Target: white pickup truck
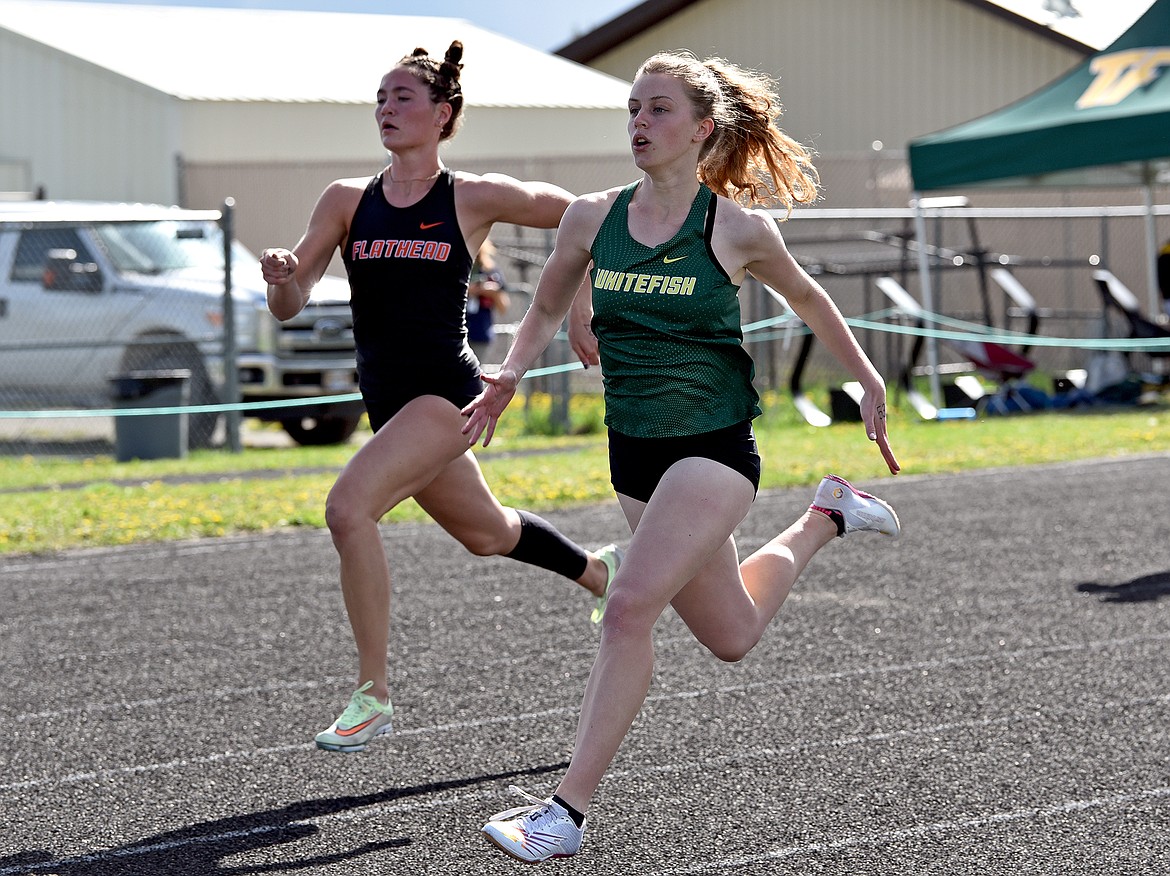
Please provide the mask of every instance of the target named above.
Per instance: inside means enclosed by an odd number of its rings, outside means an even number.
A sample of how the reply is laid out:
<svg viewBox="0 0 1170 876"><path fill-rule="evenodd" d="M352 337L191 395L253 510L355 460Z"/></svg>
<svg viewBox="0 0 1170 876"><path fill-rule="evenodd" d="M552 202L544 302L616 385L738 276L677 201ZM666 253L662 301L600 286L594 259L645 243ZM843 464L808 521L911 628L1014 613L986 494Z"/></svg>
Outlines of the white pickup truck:
<svg viewBox="0 0 1170 876"><path fill-rule="evenodd" d="M111 407L111 377L132 372L184 369L190 370L189 404L220 404L224 389L224 250L217 214L166 207L85 202L0 201L0 410ZM268 313L257 257L234 242L231 275L239 392L243 402L313 399L352 393L357 390L348 284L337 277L326 277L315 287L310 304L293 319L280 323ZM360 401L336 399L284 408L245 409L243 416L277 421L300 444L341 443L353 433L363 410ZM192 448L209 445L220 413L191 414L188 429Z"/></svg>

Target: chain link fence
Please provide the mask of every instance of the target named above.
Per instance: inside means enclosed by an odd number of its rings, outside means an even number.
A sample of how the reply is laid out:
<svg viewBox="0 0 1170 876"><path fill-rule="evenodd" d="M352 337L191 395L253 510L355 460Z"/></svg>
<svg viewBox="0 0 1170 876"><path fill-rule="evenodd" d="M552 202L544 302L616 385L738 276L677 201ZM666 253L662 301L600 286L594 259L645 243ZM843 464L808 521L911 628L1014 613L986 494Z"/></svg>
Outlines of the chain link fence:
<svg viewBox="0 0 1170 876"><path fill-rule="evenodd" d="M225 343L225 258L219 211L165 211L159 216L136 216L107 207L105 217L30 215L33 206L0 203L0 452L109 453L115 440L113 416L83 416L119 406L117 377L140 372L187 371L189 446L226 445L223 402L241 398L244 417L282 418L287 431L302 443L324 443L348 438L360 415L352 356L352 325L344 279L325 277L323 295L295 320L279 324L268 315L255 255L234 244L232 262L234 355ZM924 334L948 332L955 337L930 337L938 371L954 376L974 369L960 346L964 337L990 336L1033 360L1034 380L1053 381L1070 371L1085 370L1105 348L1138 358L1135 367L1149 371L1165 366L1164 346L1133 350L1127 344L1131 328L1106 301L1095 273L1105 268L1131 291L1153 325L1162 301L1150 287L1150 242L1170 237L1170 206L1148 211L1126 191L1119 207L1083 203L1102 193L1062 193L1063 206L1035 206L1036 195L997 193L987 197L1000 205L926 209L922 225L932 298L928 320L888 297L884 278L895 280L919 309L926 306L915 212L883 201L906 201L901 164L878 157L822 166L829 183L872 192L872 207L800 209L780 225L793 256L828 289L878 368L892 381L908 369L919 378L934 360L921 349ZM833 359L811 341L776 294L750 281L741 294L742 321L761 389L792 391L795 376L802 387L839 387L847 378ZM500 225L491 234L514 301L494 350L501 359L553 245L555 232ZM601 391L598 370L580 370L563 338L552 345L527 389L551 393L564 423L572 394ZM589 179L618 174L616 162L581 163L576 188L586 190ZM1034 304L1026 306L999 281L1005 270ZM540 168L509 168L519 177L538 177ZM283 400L295 399L298 409L262 409Z"/></svg>
<svg viewBox="0 0 1170 876"><path fill-rule="evenodd" d="M127 451L154 432L174 426L183 432L178 452L218 445L238 447L237 421L241 398L252 416L278 420L300 443L327 443L349 437L359 418L348 289L340 279L322 285L308 308L295 319L279 324L268 312L255 256L232 241L229 213L122 205L75 204L33 201L0 204L0 451L11 453L55 451L90 454Z"/></svg>
<svg viewBox="0 0 1170 876"><path fill-rule="evenodd" d="M997 343L1031 362L1030 380L1050 394L1109 352L1124 355L1134 370L1156 376L1163 374L1170 339L1133 340L1129 323L1114 304L1107 302L1097 276L1106 269L1131 291L1154 325L1166 324L1160 292L1149 289L1149 239L1162 240L1170 207L1156 207L1151 216L1143 206L1065 206L1061 207L943 207L924 210L925 260L929 268L933 312L925 317L915 210L904 207L798 210L790 218L775 212L792 255L826 288L853 327L868 355L893 385L903 375L925 383L936 370L945 381L946 402L956 378L976 374L991 392L996 378L969 358L971 341ZM813 388L836 390L850 377L814 342L780 296L749 279L740 294L745 341L755 360L758 388L794 394ZM540 364L546 373L530 381L528 389L552 393L559 410L567 411L568 397L577 392L601 392L600 373L578 369L563 337L552 345ZM494 235L508 275L521 277L525 293L546 257L536 233L521 228L516 237ZM910 301L889 298L885 278L896 281ZM938 347L933 368L926 348ZM498 327L506 337L516 325Z"/></svg>
<svg viewBox="0 0 1170 876"><path fill-rule="evenodd" d="M15 452L49 443L82 452L102 451L113 445L113 418L81 416L85 412L113 409L117 395L125 395L129 387L116 381L135 373L186 372L186 396L192 404L217 404L223 379L223 320L224 256L216 213L176 212L130 218L130 210L114 208L100 213L33 202L8 204L0 216L0 406L7 414L27 413L27 417L9 416L0 422L5 450ZM218 415L202 414L188 418L189 439L193 446L206 446L211 440Z"/></svg>
<svg viewBox="0 0 1170 876"><path fill-rule="evenodd" d="M1026 349L1039 374L1055 377L1071 370L1084 369L1101 349L1127 350L1130 327L1104 296L1096 274L1107 269L1134 294L1142 310L1156 323L1162 308L1160 292L1150 289L1150 239L1162 240L1170 208L1118 207L943 207L924 210L925 247L930 273L931 308L938 318L928 318L926 328L995 339L1015 349ZM915 336L895 333L878 324L904 323L912 316L887 296L878 280L887 276L897 281L921 306L925 306L914 210L877 208L868 210L802 210L782 226L787 243L797 260L825 286L846 316L858 319L860 341L885 375L896 375L906 366ZM940 341L940 362L952 371L973 370L961 352ZM835 382L841 375L814 357L807 372L809 381ZM1035 338L1017 337L1014 333L1034 334Z"/></svg>

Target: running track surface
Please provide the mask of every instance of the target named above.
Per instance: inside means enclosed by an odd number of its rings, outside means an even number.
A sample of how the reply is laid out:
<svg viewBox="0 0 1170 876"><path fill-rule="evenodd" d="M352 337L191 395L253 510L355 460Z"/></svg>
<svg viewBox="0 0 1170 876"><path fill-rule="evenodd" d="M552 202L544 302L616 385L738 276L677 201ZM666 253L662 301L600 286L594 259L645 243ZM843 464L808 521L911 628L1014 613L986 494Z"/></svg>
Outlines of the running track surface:
<svg viewBox="0 0 1170 876"><path fill-rule="evenodd" d="M544 872L571 874L1167 874L1170 859L1170 455L1139 458L858 483L895 503L905 528L901 540L862 534L832 543L816 558L761 644L742 664L723 665L702 651L672 614L656 630L657 664L651 696L594 801L582 855L541 865ZM0 560L0 654L4 667L0 713L0 874L500 874L523 870L477 834L484 817L515 804L509 784L548 795L568 759L580 695L598 640L585 594L537 569L468 555L434 525L398 525L383 529L398 580L391 652L397 731L356 756L319 753L311 739L341 709L353 685L352 652L327 533L311 532ZM806 508L811 489L762 493L737 538L745 555ZM591 545L629 538L615 502L549 516L569 534Z"/></svg>

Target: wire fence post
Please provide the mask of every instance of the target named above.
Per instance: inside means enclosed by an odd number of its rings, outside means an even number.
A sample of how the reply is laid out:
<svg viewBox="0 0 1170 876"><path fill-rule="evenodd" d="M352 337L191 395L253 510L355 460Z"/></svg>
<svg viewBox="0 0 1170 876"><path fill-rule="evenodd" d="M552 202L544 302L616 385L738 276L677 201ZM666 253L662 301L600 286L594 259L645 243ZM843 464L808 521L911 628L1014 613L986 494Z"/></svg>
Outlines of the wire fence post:
<svg viewBox="0 0 1170 876"><path fill-rule="evenodd" d="M923 303L927 313L934 314L934 301L927 247L927 240L923 200L915 191L913 201L915 206L914 219L918 248L919 280ZM927 339L929 378L932 404L937 408L942 406L941 378L939 372L938 338L932 334Z"/></svg>
<svg viewBox="0 0 1170 876"><path fill-rule="evenodd" d="M242 452L241 431L241 413L235 406L240 402L237 340L235 330L235 314L232 290L232 253L234 234L234 199L229 197L224 200L221 222L224 258L223 326L224 340L223 346L224 374L223 402L233 406L227 410L225 418L227 448L234 453Z"/></svg>

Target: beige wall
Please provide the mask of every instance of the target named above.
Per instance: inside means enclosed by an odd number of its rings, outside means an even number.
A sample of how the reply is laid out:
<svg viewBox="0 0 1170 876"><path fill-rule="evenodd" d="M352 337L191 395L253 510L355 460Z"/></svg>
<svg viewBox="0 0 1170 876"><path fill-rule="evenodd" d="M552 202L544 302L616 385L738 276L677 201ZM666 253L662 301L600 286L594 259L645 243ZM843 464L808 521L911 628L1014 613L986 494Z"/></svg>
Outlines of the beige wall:
<svg viewBox="0 0 1170 876"><path fill-rule="evenodd" d="M172 98L78 59L0 29L0 159L10 170L5 179L25 178L28 188L44 185L50 197L174 202L178 196L175 164L179 140L179 115Z"/></svg>
<svg viewBox="0 0 1170 876"><path fill-rule="evenodd" d="M378 161L384 153L380 145L371 107L351 104L297 104L287 103L187 101L181 103L183 126L183 157L185 161L206 162L239 161L252 162L279 161Z"/></svg>
<svg viewBox="0 0 1170 876"><path fill-rule="evenodd" d="M0 190L30 191L43 184L51 198L152 202L216 207L226 197L253 186L232 170L245 165L278 187L287 167L329 165L326 182L348 167L375 170L385 162L370 104L183 101L11 32L0 28ZM511 166L516 155L537 163L548 158L573 164L629 155L624 133L625 111L621 107L544 109L468 106L463 128L441 151L447 163L475 162L485 170L500 157ZM227 167L220 179L188 179L188 167ZM321 190L315 186L309 205Z"/></svg>
<svg viewBox="0 0 1170 876"><path fill-rule="evenodd" d="M184 160L196 162L270 161L274 162L379 161L385 153L380 144L372 104L228 102L189 101L182 104ZM562 156L567 155L628 153L624 135L625 112L622 108L600 109L540 109L469 106L461 130L441 150L451 160L488 158L501 155Z"/></svg>
<svg viewBox="0 0 1170 876"><path fill-rule="evenodd" d="M586 156L629 156L629 149L625 134L626 112L624 105L606 109L561 109L469 107L463 128L452 142L444 146L445 154L453 160L480 160L500 157L524 156L536 160Z"/></svg>
<svg viewBox="0 0 1170 876"><path fill-rule="evenodd" d="M181 169L183 181L183 206L195 209L220 209L228 196L234 199L237 238L255 252L272 245L292 246L303 232L318 195L336 178L372 176L384 165L384 157L376 156L365 160L301 162L184 162ZM637 173L628 155L612 156L582 155L554 157L522 157L512 154L479 159L444 157L450 167L475 173L497 172L528 180L543 180L555 183L578 195L635 180ZM536 249L543 252L551 239L531 231L528 236ZM500 240L522 233L510 227L497 229L492 235ZM339 259L335 259L330 272L344 274Z"/></svg>
<svg viewBox="0 0 1170 876"><path fill-rule="evenodd" d="M1066 71L1082 59L1078 53L956 0L702 0L591 62L593 68L630 80L641 61L657 51L685 48L704 58L713 54L780 77L780 96L785 106L783 127L800 141L811 144L823 155L870 150L873 142L881 139L887 149L904 149L909 139L971 118L1020 98Z"/></svg>

